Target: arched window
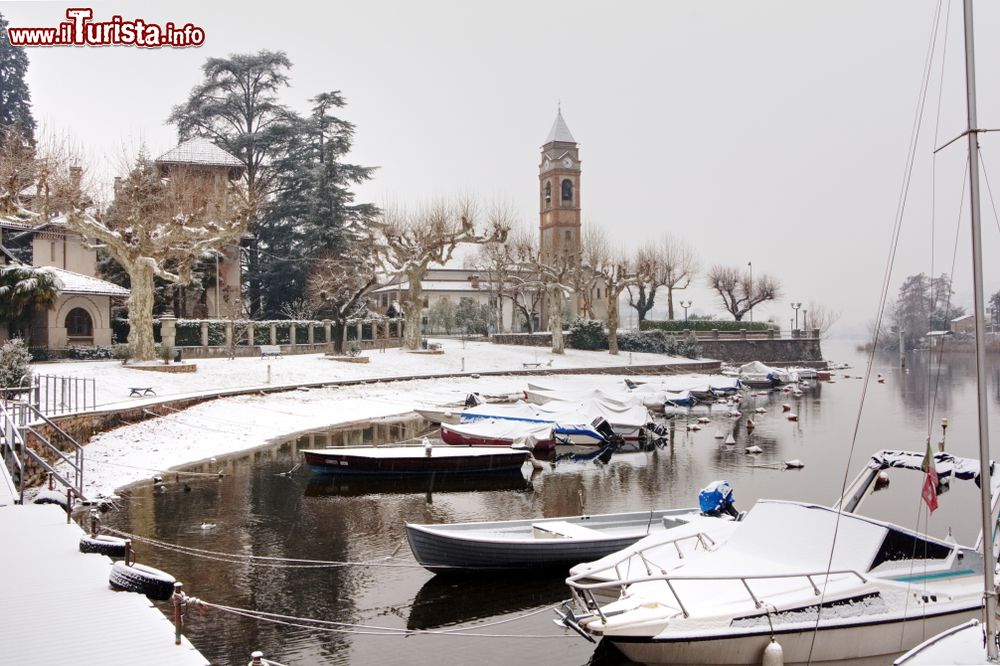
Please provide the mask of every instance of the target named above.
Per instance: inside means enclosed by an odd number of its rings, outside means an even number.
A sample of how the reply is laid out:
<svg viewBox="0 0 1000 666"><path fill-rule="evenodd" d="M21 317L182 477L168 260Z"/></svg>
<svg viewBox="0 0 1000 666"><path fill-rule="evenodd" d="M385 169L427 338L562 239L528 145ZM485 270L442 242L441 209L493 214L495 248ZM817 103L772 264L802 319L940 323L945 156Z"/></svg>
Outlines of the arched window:
<svg viewBox="0 0 1000 666"><path fill-rule="evenodd" d="M93 323L90 315L84 308L74 308L66 315L65 325L67 332L68 338L93 338Z"/></svg>
<svg viewBox="0 0 1000 666"><path fill-rule="evenodd" d="M573 186L572 181L568 179L563 179L561 186L561 202L573 202Z"/></svg>
<svg viewBox="0 0 1000 666"><path fill-rule="evenodd" d="M551 204L552 193L552 189L551 182L547 181L544 188L544 202L547 207Z"/></svg>

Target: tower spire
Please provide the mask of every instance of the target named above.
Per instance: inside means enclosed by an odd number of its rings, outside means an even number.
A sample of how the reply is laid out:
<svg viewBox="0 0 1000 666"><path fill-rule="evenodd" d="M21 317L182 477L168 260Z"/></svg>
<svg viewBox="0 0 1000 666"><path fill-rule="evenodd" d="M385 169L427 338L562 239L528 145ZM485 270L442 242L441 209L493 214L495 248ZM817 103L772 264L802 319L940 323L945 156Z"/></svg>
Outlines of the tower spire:
<svg viewBox="0 0 1000 666"><path fill-rule="evenodd" d="M556 142L569 143L575 144L576 142L563 117L561 111L561 99L557 105L557 115L544 144Z"/></svg>

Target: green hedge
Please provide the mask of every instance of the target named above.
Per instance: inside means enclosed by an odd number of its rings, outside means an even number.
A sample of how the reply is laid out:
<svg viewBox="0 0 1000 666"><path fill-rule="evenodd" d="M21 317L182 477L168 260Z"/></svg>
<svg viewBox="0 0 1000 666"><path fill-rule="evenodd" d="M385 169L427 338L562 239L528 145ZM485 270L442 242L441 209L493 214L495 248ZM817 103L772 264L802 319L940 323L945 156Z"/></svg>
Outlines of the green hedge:
<svg viewBox="0 0 1000 666"><path fill-rule="evenodd" d="M685 330L696 331L708 331L717 330L721 332L739 332L742 328L748 331L766 331L773 327L767 322L730 321L710 320L665 320L661 321L645 320L640 323L640 330L645 331L658 330L672 332L681 332Z"/></svg>
<svg viewBox="0 0 1000 666"><path fill-rule="evenodd" d="M571 326L568 335L568 344L571 348L585 350L595 350L608 349L608 339L601 321L577 318Z"/></svg>

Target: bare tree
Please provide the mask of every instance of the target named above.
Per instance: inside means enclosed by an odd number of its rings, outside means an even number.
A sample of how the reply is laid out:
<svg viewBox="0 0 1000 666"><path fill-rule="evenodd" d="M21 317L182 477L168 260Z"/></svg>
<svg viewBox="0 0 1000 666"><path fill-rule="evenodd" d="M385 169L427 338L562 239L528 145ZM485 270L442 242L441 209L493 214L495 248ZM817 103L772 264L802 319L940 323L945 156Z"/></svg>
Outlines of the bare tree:
<svg viewBox="0 0 1000 666"><path fill-rule="evenodd" d="M407 294L402 305L407 321L404 334L403 344L406 349L418 349L420 342L420 324L423 301L422 283L430 264L445 264L451 257L456 247L462 243L504 242L508 232L507 219L490 214L485 231L478 231L476 227L477 208L473 200L465 199L453 205L438 203L413 214L389 207L371 224L376 233L376 248L384 271L394 279L405 279L407 283Z"/></svg>
<svg viewBox="0 0 1000 666"><path fill-rule="evenodd" d="M628 290L629 304L637 311L639 322L643 321L654 306L657 293L660 288L667 288L667 319L674 319L674 306L673 299L674 291L687 289L700 268L694 249L686 242L667 233L659 243L649 243L642 246L637 254L637 272L644 278ZM633 287L637 293L633 295Z"/></svg>
<svg viewBox="0 0 1000 666"><path fill-rule="evenodd" d="M559 354L564 353L565 347L562 331L565 300L574 294L577 275L580 264L579 254L567 253L542 253L536 238L531 237L530 241L522 243L517 249L518 268L526 277L521 287L544 295L549 330L552 335L552 353Z"/></svg>
<svg viewBox="0 0 1000 666"><path fill-rule="evenodd" d="M630 259L623 248L617 248L608 250L601 263L591 268L600 278L604 285L607 299L607 320L609 353L616 356L619 352L617 332L620 324L619 303L622 293L630 286L636 285L642 278L637 272L635 262Z"/></svg>
<svg viewBox="0 0 1000 666"><path fill-rule="evenodd" d="M366 308L369 295L379 287L379 265L373 239L369 237L358 240L350 245L353 249L350 255L333 255L321 258L313 269L307 284L308 297L318 313L331 319L334 324L330 342L332 351L340 353L344 352L344 338L348 319L355 317Z"/></svg>
<svg viewBox="0 0 1000 666"><path fill-rule="evenodd" d="M512 244L506 239L485 243L481 245L474 260L474 266L484 274L489 288L495 313L494 315L498 332L504 332L503 315L504 297L514 302L515 296L511 289L511 274L516 270ZM515 214L512 206L505 202L497 201L492 205L488 216L492 223L510 230L515 226Z"/></svg>
<svg viewBox="0 0 1000 666"><path fill-rule="evenodd" d="M225 178L186 169L176 169L167 180L162 179L157 166L142 153L123 182L114 201L104 215L79 207L67 215L67 225L92 243L99 243L128 274L130 279L130 295L128 301L130 329L128 341L134 359L149 360L154 358L153 320L154 276L182 285L190 282L193 267L207 251L237 240L243 232L247 217L247 202Z"/></svg>
<svg viewBox="0 0 1000 666"><path fill-rule="evenodd" d="M544 292L541 279L537 273L530 268L538 258L537 241L531 232L521 230L512 234L506 245L511 259L511 267L508 271L505 290L512 302L514 313L519 314L524 321L529 333L534 332L534 322L540 308Z"/></svg>
<svg viewBox="0 0 1000 666"><path fill-rule="evenodd" d="M809 328L820 330L820 337L827 337L830 329L839 319L841 313L813 301L808 302L808 308L803 309L807 312Z"/></svg>
<svg viewBox="0 0 1000 666"><path fill-rule="evenodd" d="M722 301L724 308L739 322L755 305L781 297L781 285L777 279L769 275L757 276L752 282L748 272L737 267L716 265L711 268L706 276L710 287L716 291Z"/></svg>
<svg viewBox="0 0 1000 666"><path fill-rule="evenodd" d="M577 270L574 276L574 289L581 297L584 313L588 319L597 319L594 309L596 288L601 284L602 274L597 268L605 265L609 258L611 251L607 237L602 228L595 226L588 226L583 233L581 241L581 259Z"/></svg>

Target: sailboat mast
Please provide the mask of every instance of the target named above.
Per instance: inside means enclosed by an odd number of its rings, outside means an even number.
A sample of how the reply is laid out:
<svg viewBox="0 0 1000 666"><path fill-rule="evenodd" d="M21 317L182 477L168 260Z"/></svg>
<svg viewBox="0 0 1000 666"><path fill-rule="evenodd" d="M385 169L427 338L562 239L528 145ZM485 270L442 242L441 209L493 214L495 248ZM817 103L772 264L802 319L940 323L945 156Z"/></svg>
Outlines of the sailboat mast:
<svg viewBox="0 0 1000 666"><path fill-rule="evenodd" d="M995 641L997 601L994 574L996 556L993 550L993 521L991 501L992 482L989 468L990 454L986 395L985 350L985 298L983 282L982 250L980 206L977 110L975 76L972 0L964 0L964 22L968 125L967 134L970 177L970 204L972 228L972 256L974 287L974 301L979 447L982 530L982 542L984 562L984 585L985 615L988 657L992 663L998 660L998 649Z"/></svg>

